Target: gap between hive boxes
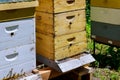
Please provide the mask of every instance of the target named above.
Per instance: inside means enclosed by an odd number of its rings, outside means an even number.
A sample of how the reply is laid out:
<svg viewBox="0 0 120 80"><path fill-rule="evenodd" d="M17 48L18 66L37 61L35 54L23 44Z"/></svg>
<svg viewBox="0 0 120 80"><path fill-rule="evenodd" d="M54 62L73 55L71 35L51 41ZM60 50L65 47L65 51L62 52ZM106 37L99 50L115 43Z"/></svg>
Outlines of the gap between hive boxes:
<svg viewBox="0 0 120 80"><path fill-rule="evenodd" d="M63 73L67 72L82 66L90 63L95 61L95 60L92 56L91 54L85 52L85 53L80 54L69 58L67 58L60 60L55 61L51 60L48 59L40 55L37 55L37 61L46 64L44 65L49 65L47 66L51 67L56 70Z"/></svg>

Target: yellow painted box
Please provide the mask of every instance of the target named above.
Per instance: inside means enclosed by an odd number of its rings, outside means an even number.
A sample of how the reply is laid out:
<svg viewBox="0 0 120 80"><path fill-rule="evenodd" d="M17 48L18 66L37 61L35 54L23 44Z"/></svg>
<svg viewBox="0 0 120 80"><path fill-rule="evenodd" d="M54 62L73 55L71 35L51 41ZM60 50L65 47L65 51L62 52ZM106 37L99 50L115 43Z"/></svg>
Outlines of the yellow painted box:
<svg viewBox="0 0 120 80"><path fill-rule="evenodd" d="M91 6L99 7L112 8L120 8L120 0L91 0Z"/></svg>
<svg viewBox="0 0 120 80"><path fill-rule="evenodd" d="M38 6L38 0L32 0L30 1L24 1L16 2L12 2L1 4L0 5L0 11L7 10L17 9L26 8L34 7ZM14 1L15 1L16 0L14 0Z"/></svg>
<svg viewBox="0 0 120 80"><path fill-rule="evenodd" d="M51 13L56 13L68 11L80 9L85 9L85 4L86 6L85 0L39 0L39 7L36 8L37 11L39 11Z"/></svg>
<svg viewBox="0 0 120 80"><path fill-rule="evenodd" d="M86 31L80 31L82 32L78 32L70 34L59 36L55 36L51 34L43 34L39 32L36 32L36 36L37 38L36 40L37 54L39 54L51 60L58 60L73 56L81 53L82 52L86 51L87 46Z"/></svg>
<svg viewBox="0 0 120 80"><path fill-rule="evenodd" d="M37 10L36 15L36 22L37 28L36 28L38 32L40 32L46 34L53 34L58 36L59 35L69 34L72 33L81 31L85 30L86 21L85 14L85 10L76 10L78 11L73 11L69 12L56 14L52 13L38 12Z"/></svg>
<svg viewBox="0 0 120 80"><path fill-rule="evenodd" d="M18 9L8 10L0 11L0 22L6 21L13 20L21 19L34 17L35 9L33 6L32 8L28 8Z"/></svg>

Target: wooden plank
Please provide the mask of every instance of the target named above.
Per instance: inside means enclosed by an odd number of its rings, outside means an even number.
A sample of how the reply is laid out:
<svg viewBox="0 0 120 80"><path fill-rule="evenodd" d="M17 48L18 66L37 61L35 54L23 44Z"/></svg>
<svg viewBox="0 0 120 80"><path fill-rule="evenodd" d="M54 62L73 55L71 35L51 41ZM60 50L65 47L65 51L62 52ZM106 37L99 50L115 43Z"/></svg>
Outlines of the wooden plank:
<svg viewBox="0 0 120 80"><path fill-rule="evenodd" d="M66 46L55 50L55 60L58 60L69 57L79 54L85 51L86 51L87 46L87 42L81 42L71 45Z"/></svg>
<svg viewBox="0 0 120 80"><path fill-rule="evenodd" d="M58 79L61 79L61 80L67 80L68 78L69 80L92 80L92 68L89 67L87 69L86 67L79 67L80 68L75 69L66 73L60 73L52 69L51 69L51 74L49 79L52 79L52 80L58 80ZM89 68L89 69L88 69ZM91 71L91 72L90 72ZM85 78L84 78L85 77Z"/></svg>
<svg viewBox="0 0 120 80"><path fill-rule="evenodd" d="M77 32L84 30L85 30L85 26L86 22L85 17L85 10L79 10L75 11L69 12L57 14L52 14L41 12L36 12L37 17L36 19L37 23L36 21L37 26L37 30L40 32L47 34L51 33L52 34L56 35L60 35L72 33Z"/></svg>
<svg viewBox="0 0 120 80"><path fill-rule="evenodd" d="M23 9L18 9L10 10L0 11L0 22L5 21L15 20L20 19L29 18L34 17L35 8L25 8ZM19 15L18 16L18 14L19 14Z"/></svg>
<svg viewBox="0 0 120 80"><path fill-rule="evenodd" d="M88 67L81 67L74 70L73 71L74 79L77 80L92 80L92 75L93 69L92 68L87 66Z"/></svg>
<svg viewBox="0 0 120 80"><path fill-rule="evenodd" d="M48 80L50 76L51 72L51 70L48 66L47 68L38 69L34 69L33 71L36 75L37 74L41 75L42 79L43 80Z"/></svg>
<svg viewBox="0 0 120 80"><path fill-rule="evenodd" d="M39 0L39 7L36 8L37 11L39 11L51 13L56 13L68 11L80 9L85 9L85 4L86 6L85 0L63 0L65 1L57 0Z"/></svg>
<svg viewBox="0 0 120 80"><path fill-rule="evenodd" d="M5 10L19 9L24 8L34 7L38 6L38 1L36 0L34 1L26 2L22 2L10 3L0 4L0 11Z"/></svg>
<svg viewBox="0 0 120 80"><path fill-rule="evenodd" d="M91 0L91 6L101 7L112 8L120 8L120 0Z"/></svg>
<svg viewBox="0 0 120 80"><path fill-rule="evenodd" d="M100 22L113 24L120 25L120 19L119 21L120 17L120 13L119 15L120 12L120 9L113 9L107 8L95 7L91 7L91 20Z"/></svg>

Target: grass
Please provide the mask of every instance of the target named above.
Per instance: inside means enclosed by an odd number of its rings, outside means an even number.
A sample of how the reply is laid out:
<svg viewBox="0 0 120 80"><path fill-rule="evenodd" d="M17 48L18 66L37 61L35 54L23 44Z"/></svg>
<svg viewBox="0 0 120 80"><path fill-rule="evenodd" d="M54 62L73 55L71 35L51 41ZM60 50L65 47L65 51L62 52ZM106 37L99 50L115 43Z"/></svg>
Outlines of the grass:
<svg viewBox="0 0 120 80"><path fill-rule="evenodd" d="M114 70L110 71L112 70L105 68L101 69L103 68L96 68L93 74L93 76L101 80L120 80L120 72L112 71Z"/></svg>

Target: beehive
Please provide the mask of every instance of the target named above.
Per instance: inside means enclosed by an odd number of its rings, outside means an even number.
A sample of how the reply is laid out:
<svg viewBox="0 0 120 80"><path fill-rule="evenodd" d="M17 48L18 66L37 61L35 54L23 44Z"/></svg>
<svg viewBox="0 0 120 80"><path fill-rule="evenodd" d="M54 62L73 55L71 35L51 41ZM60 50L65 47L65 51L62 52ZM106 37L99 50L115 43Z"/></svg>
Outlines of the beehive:
<svg viewBox="0 0 120 80"><path fill-rule="evenodd" d="M41 55L51 60L58 60L73 56L83 52L86 51L87 43L85 28L86 21L85 14L85 0L68 0L64 1L58 0L39 0L40 5L36 9L36 22L37 28L36 26L37 42L37 54ZM48 3L50 4L45 4Z"/></svg>
<svg viewBox="0 0 120 80"><path fill-rule="evenodd" d="M119 36L120 32L119 33L120 27L120 20L119 22L120 15L119 17L120 9L120 1L118 0L101 0L97 1L95 0L91 0L91 12L92 28L92 35L91 37L96 41L101 42L107 44L118 46L120 46L120 40L118 36Z"/></svg>
<svg viewBox="0 0 120 80"><path fill-rule="evenodd" d="M37 0L1 0L0 3L0 39L0 57L1 55L0 62L1 60L0 65L0 80L9 80L13 77L19 76L24 74L27 73L32 72L33 69L36 68L36 59L35 52L36 54L35 43L36 42L35 35L35 20L34 16L35 10L35 5L36 7L38 3Z"/></svg>

